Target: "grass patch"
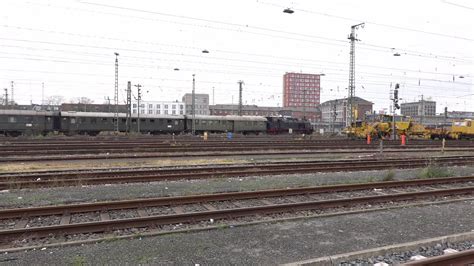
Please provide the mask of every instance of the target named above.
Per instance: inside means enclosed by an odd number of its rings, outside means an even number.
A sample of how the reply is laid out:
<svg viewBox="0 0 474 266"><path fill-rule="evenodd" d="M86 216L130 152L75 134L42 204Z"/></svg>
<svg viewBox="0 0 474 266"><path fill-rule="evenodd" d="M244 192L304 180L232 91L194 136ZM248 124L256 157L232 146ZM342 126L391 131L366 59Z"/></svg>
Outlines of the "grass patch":
<svg viewBox="0 0 474 266"><path fill-rule="evenodd" d="M395 176L395 172L391 169L382 177L382 181L393 181Z"/></svg>
<svg viewBox="0 0 474 266"><path fill-rule="evenodd" d="M422 179L431 178L446 177L450 176L450 173L447 168L438 166L437 165L429 164L428 166L422 169L419 173L417 177Z"/></svg>
<svg viewBox="0 0 474 266"><path fill-rule="evenodd" d="M75 266L79 266L86 265L86 261L85 257L80 255L77 255L73 257L71 261L71 264Z"/></svg>

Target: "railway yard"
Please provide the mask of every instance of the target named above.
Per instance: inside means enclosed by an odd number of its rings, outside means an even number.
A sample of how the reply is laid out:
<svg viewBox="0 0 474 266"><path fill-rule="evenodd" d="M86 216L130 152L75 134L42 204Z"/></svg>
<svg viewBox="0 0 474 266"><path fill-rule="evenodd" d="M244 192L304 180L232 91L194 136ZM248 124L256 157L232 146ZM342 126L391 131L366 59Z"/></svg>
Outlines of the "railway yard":
<svg viewBox="0 0 474 266"><path fill-rule="evenodd" d="M467 262L474 248L474 151L474 141L463 140L410 140L403 146L397 141L373 141L370 145L361 140L316 137L312 135L235 136L231 141L216 133L206 140L198 136L125 136L13 138L2 138L0 148L0 264L55 264L92 265L99 264L262 265L288 264L292 265L369 264L381 263L394 264L413 262L414 256L432 257L456 251L458 261ZM446 263L451 258L446 258L437 263Z"/></svg>

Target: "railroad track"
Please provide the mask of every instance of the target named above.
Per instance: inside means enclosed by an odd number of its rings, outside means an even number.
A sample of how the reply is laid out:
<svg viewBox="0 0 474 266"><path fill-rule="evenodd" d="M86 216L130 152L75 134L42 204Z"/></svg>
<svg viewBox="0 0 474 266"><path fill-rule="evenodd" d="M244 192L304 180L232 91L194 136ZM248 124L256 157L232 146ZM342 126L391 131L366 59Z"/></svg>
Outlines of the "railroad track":
<svg viewBox="0 0 474 266"><path fill-rule="evenodd" d="M166 229L178 224L198 224L204 221L212 223L222 220L228 221L242 217L254 217L250 220L259 220L261 215L280 215L284 213L294 216L309 211L315 214L329 210L358 207L362 209L376 207L381 204L388 204L392 206L397 203L418 200L428 200L432 201L438 197L448 197L471 196L474 192L474 176L464 177L416 180L329 186L243 192L221 193L202 195L143 199L38 207L7 209L0 210L0 242L4 247L10 245L14 241L47 237L79 234L104 233L133 228ZM47 223L38 225L39 221L47 221Z"/></svg>
<svg viewBox="0 0 474 266"><path fill-rule="evenodd" d="M250 176L273 175L303 173L326 172L357 171L387 169L414 168L426 167L431 164L440 165L468 165L474 163L474 156L447 156L443 157L421 158L386 159L372 159L350 160L326 161L307 161L289 162L261 163L234 165L220 165L191 167L125 170L111 171L96 171L64 172L17 174L0 174L0 189L13 189L62 186L87 185L121 183L146 182L169 180L194 179L224 177Z"/></svg>
<svg viewBox="0 0 474 266"><path fill-rule="evenodd" d="M368 148L356 150L352 147L344 150L320 149L313 150L289 148L288 150L274 149L250 151L250 148L240 148L241 151L235 149L231 152L227 151L207 151L202 149L192 152L189 150L185 150L169 152L138 152L133 150L129 150L125 153L110 153L92 154L88 153L84 154L59 154L56 152L48 152L56 155L50 155L42 156L37 154L29 156L4 156L0 158L0 162L30 162L53 161L93 160L106 159L128 159L132 158L137 159L162 158L197 157L220 156L247 156L270 155L306 155L329 154L353 154L356 152L360 154L377 152L376 148ZM408 153L431 152L440 152L442 148L385 148L384 153ZM473 152L474 148L445 148L443 152Z"/></svg>
<svg viewBox="0 0 474 266"><path fill-rule="evenodd" d="M173 153L196 152L234 152L251 151L274 150L280 151L299 150L313 151L332 150L346 150L350 149L365 150L377 150L380 146L363 144L359 145L323 145L301 144L295 144L263 145L258 144L250 145L234 145L216 146L212 145L180 146L166 145L168 146L154 147L157 145L143 146L132 146L128 147L115 144L114 147L102 146L91 148L78 147L73 149L68 147L63 147L60 149L42 148L25 150L5 149L0 151L4 157L21 156L30 155L28 156L50 155L48 154L61 155L92 154L119 154L142 153ZM384 145L385 149L409 150L426 149L435 149L440 150L441 146L427 145L409 145L405 146L395 145ZM448 149L461 148L464 150L473 151L474 147L444 147Z"/></svg>
<svg viewBox="0 0 474 266"><path fill-rule="evenodd" d="M0 151L5 152L5 151L26 150L37 150L46 149L50 150L85 149L96 149L117 148L121 147L128 148L137 148L141 147L154 148L164 148L172 146L207 147L225 147L248 146L303 146L303 145L327 147L335 144L341 146L378 146L379 141L373 141L373 144L368 145L363 141L328 140L324 141L304 140L272 141L274 140L262 141L177 141L168 140L170 141L152 142L109 141L103 142L59 142L46 143L42 142L36 143L3 143L0 147ZM442 141L417 141L409 140L407 146L440 146ZM466 141L446 141L446 147L470 147L474 146L474 142ZM400 141L384 141L385 146L400 146Z"/></svg>
<svg viewBox="0 0 474 266"><path fill-rule="evenodd" d="M466 250L449 254L431 257L415 261L406 262L402 265L409 266L430 266L463 265L474 265L474 249L470 249Z"/></svg>

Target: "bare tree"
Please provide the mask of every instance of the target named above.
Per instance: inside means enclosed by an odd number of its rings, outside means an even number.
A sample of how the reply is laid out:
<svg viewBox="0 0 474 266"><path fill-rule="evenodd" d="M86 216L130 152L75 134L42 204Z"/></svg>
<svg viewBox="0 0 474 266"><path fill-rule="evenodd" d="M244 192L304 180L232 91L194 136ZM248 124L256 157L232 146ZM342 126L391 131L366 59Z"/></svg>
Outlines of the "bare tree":
<svg viewBox="0 0 474 266"><path fill-rule="evenodd" d="M66 99L62 96L58 95L52 95L54 96L49 96L46 101L47 105L61 105L65 100Z"/></svg>
<svg viewBox="0 0 474 266"><path fill-rule="evenodd" d="M94 102L93 100L87 97L76 97L71 99L70 98L69 103L86 104L93 104Z"/></svg>

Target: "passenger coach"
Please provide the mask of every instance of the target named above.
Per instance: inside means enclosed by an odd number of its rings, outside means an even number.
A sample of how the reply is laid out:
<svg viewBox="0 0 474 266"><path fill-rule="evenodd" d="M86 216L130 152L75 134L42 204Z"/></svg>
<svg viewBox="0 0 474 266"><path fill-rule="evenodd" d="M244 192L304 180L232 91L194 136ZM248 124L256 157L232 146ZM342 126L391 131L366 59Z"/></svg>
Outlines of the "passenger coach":
<svg viewBox="0 0 474 266"><path fill-rule="evenodd" d="M195 133L202 133L206 131L210 133L220 133L227 132L242 133L246 134L248 133L257 134L262 133L266 131L266 124L267 120L263 117L255 116L211 116L195 115ZM186 131L191 133L192 129L192 121L193 117L188 115L186 118Z"/></svg>
<svg viewBox="0 0 474 266"><path fill-rule="evenodd" d="M0 110L0 134L16 137L22 135L31 135L40 134L45 135L50 132L57 131L60 129L60 123L59 118L56 112L43 111L23 110Z"/></svg>
<svg viewBox="0 0 474 266"><path fill-rule="evenodd" d="M102 132L115 130L115 113L76 112L61 112L61 130L65 135L85 134L94 136ZM176 133L184 132L184 116L149 115L142 114L139 119L137 114L132 114L130 121L131 131L137 132L139 126L141 133L159 134ZM119 131L126 132L127 124L126 114L120 112L118 118Z"/></svg>

